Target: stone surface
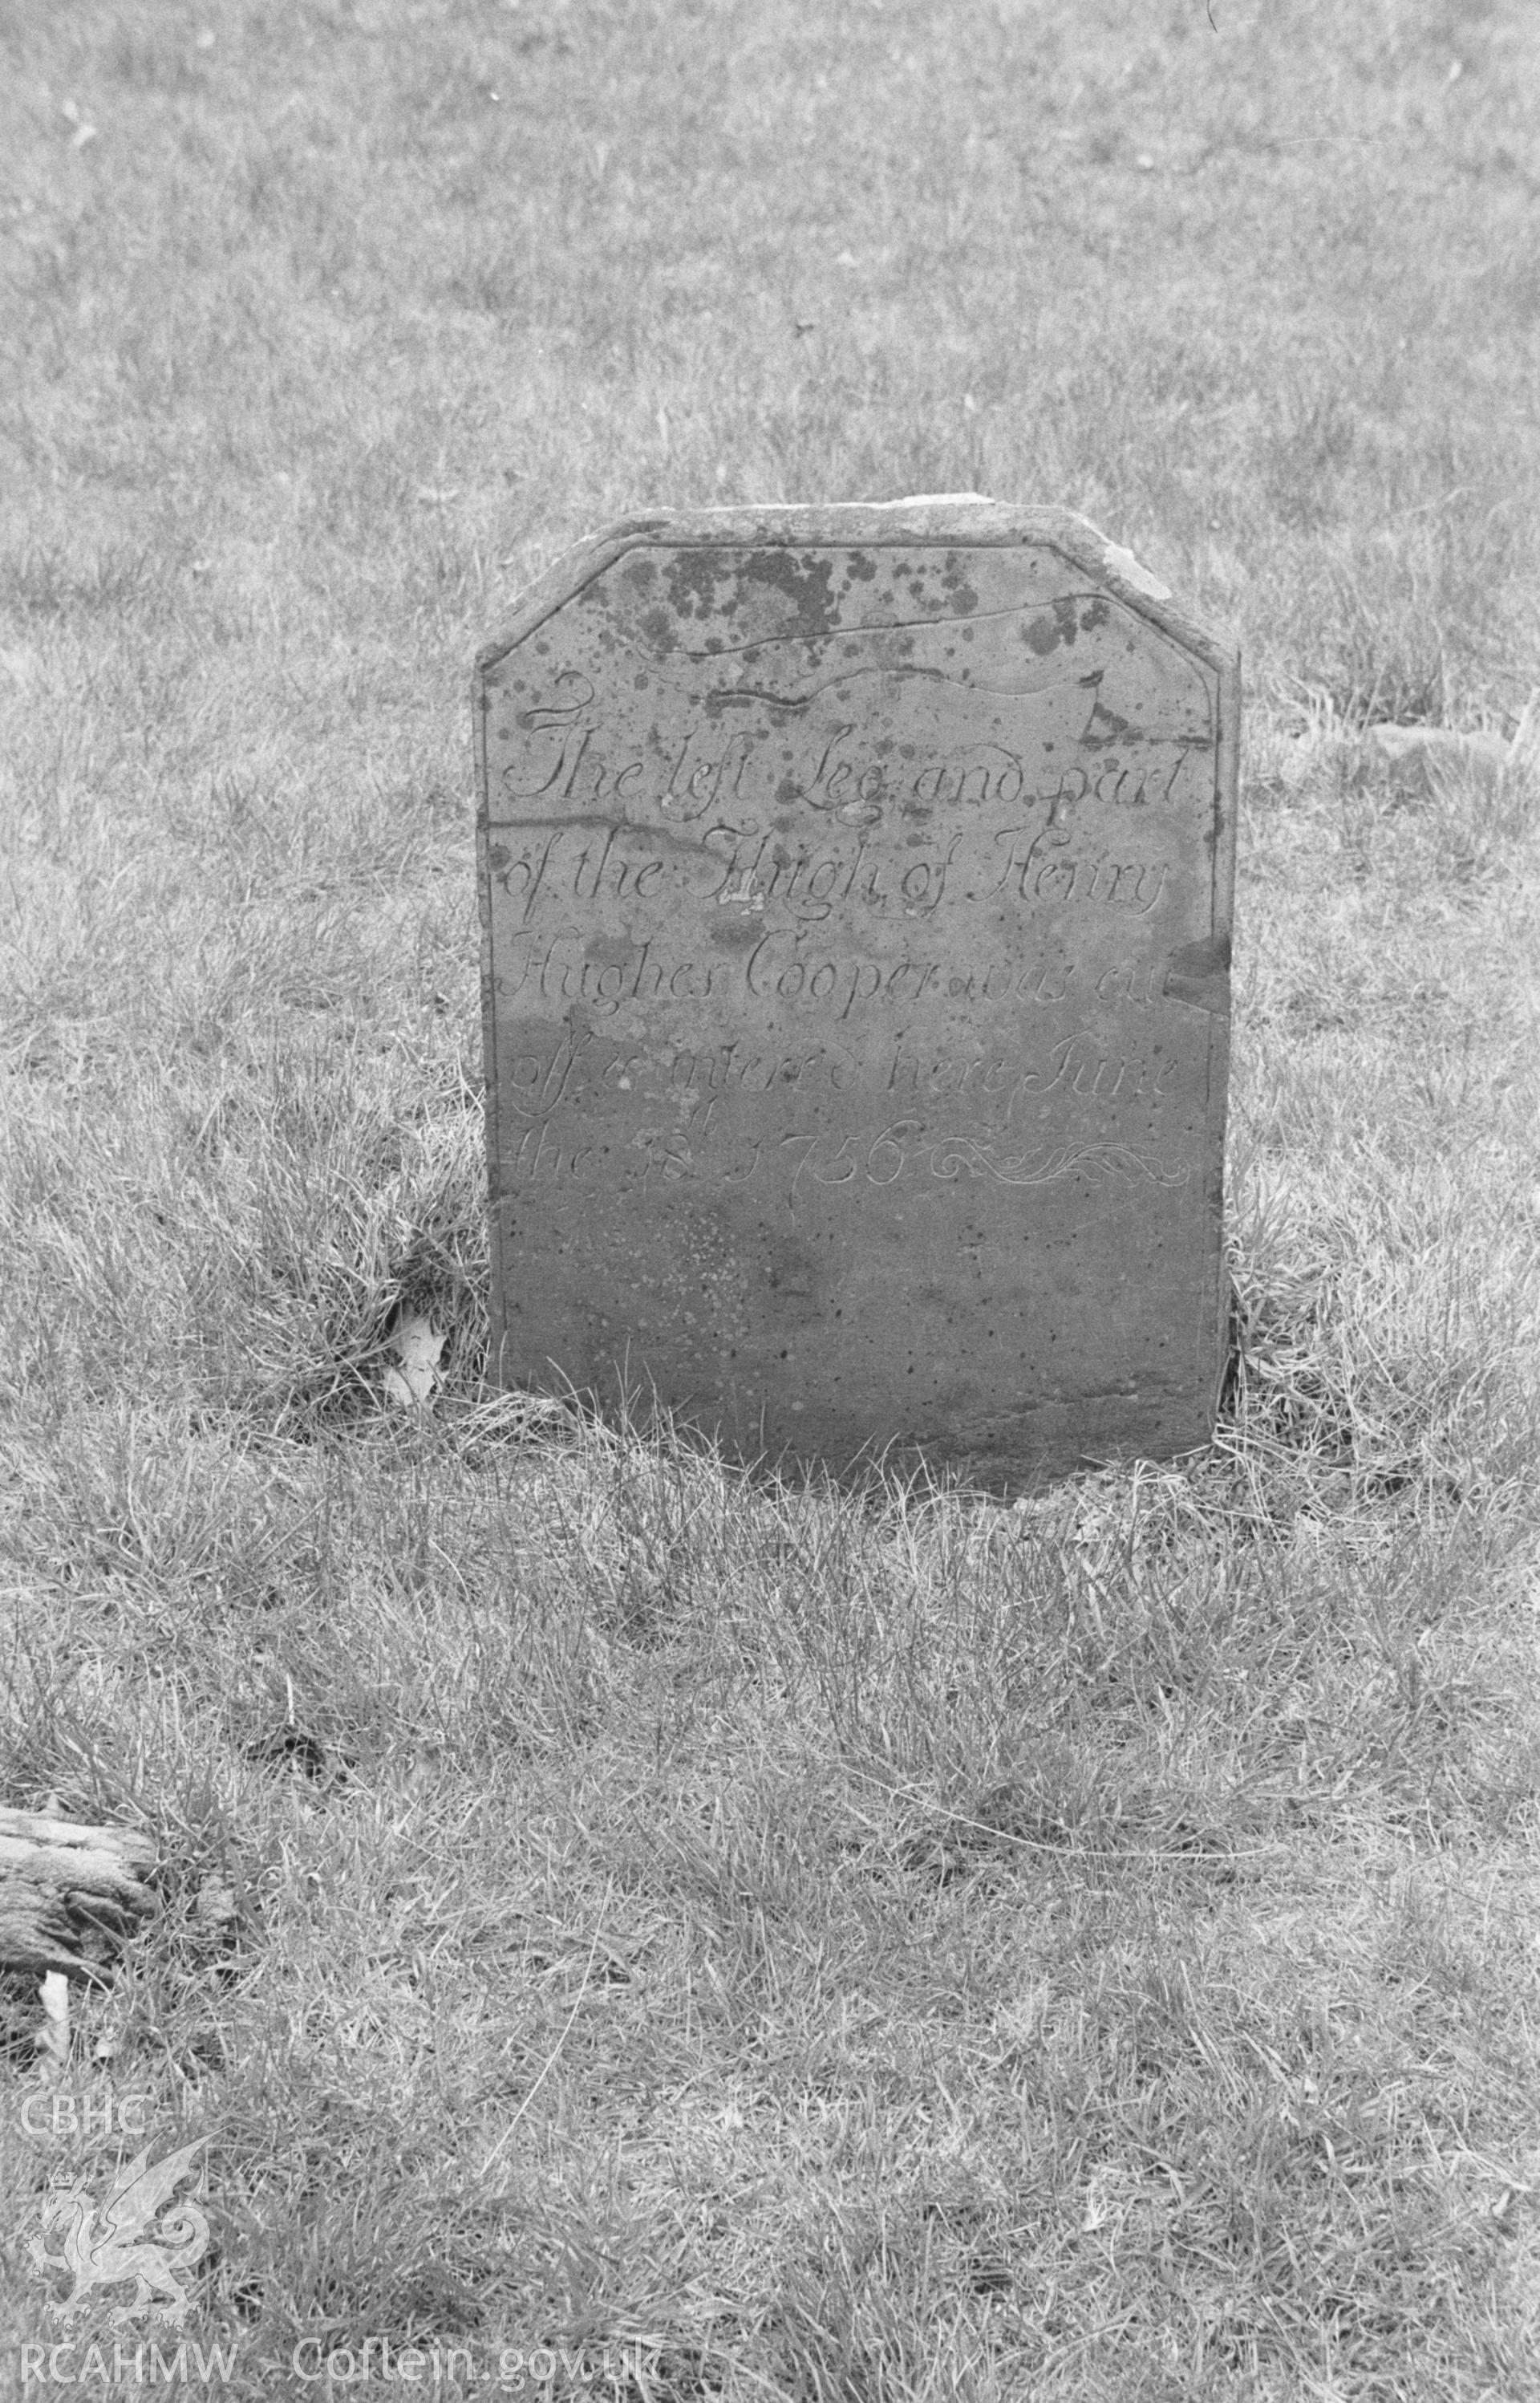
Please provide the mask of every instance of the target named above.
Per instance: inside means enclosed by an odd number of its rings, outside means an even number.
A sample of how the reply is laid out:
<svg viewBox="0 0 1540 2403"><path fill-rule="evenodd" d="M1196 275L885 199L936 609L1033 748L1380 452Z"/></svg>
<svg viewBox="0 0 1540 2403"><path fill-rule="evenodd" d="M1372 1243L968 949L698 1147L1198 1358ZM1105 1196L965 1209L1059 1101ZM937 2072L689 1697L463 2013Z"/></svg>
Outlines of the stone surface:
<svg viewBox="0 0 1540 2403"><path fill-rule="evenodd" d="M861 1453L931 1459L1008 1493L1094 1459L1178 1452L1206 1439L1226 1354L1221 1210L1238 705L1238 664L1136 561L1074 516L949 496L894 505L654 517L629 521L557 563L479 662L477 687L494 1339L503 1382L545 1391L654 1392L737 1451L844 1466Z"/></svg>

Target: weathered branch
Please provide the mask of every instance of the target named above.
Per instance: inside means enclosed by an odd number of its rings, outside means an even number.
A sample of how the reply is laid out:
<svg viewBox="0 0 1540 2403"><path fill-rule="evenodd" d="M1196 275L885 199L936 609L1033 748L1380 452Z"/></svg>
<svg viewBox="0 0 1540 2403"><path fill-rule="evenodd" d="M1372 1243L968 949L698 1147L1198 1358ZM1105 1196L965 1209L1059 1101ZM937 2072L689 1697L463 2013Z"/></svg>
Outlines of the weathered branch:
<svg viewBox="0 0 1540 2403"><path fill-rule="evenodd" d="M94 1979L102 1973L89 1953L119 1938L134 1920L156 1910L155 1898L138 1880L155 1862L154 1845L141 1834L118 1827L89 1826L0 1809L0 1968Z"/></svg>

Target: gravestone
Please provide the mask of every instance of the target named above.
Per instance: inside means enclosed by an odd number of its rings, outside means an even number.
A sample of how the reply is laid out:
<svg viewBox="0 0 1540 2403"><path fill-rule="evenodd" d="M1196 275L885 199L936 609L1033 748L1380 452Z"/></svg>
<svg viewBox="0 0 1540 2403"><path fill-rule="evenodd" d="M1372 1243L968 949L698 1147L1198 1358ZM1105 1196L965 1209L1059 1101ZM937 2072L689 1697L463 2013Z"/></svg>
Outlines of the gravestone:
<svg viewBox="0 0 1540 2403"><path fill-rule="evenodd" d="M926 1457L1006 1493L1100 1459L1174 1453L1207 1440L1226 1355L1221 1207L1239 691L1238 663L1133 558L1071 514L953 497L899 504L653 515L626 521L558 562L479 660L476 691L495 1363L503 1383L548 1392L653 1394L738 1452L845 1466L858 1456Z"/></svg>

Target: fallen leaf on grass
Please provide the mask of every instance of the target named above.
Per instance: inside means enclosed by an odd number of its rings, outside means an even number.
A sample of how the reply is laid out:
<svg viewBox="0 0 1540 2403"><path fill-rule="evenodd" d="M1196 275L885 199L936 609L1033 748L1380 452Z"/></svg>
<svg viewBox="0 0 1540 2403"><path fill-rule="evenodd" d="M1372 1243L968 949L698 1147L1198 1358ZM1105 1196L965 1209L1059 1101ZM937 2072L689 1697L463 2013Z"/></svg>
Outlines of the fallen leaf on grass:
<svg viewBox="0 0 1540 2403"><path fill-rule="evenodd" d="M438 1379L437 1370L447 1338L435 1330L426 1316L416 1316L399 1325L387 1340L387 1348L395 1354L400 1367L387 1367L382 1381L382 1390L389 1399L407 1406L426 1404Z"/></svg>

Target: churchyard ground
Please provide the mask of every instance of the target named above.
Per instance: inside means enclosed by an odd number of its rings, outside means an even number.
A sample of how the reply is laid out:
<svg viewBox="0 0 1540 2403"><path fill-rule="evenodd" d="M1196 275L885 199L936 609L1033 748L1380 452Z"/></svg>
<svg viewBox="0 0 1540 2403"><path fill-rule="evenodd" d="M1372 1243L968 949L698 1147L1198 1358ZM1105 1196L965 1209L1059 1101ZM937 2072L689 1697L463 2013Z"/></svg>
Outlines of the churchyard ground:
<svg viewBox="0 0 1540 2403"><path fill-rule="evenodd" d="M35 1978L6 1980L0 2121L0 2357L18 2393L36 2354L88 2394L109 2303L66 2328L29 2249L50 2186L104 2196L122 2147L205 2140L199 2195L211 2232L181 2336L235 2348L223 2392L250 2397L396 2378L415 2347L487 2393L835 2399L1520 2398L1536 2391L1540 2277L1536 1636L1540 1624L1540 790L1531 708L1540 678L1540 21L1519 0L86 0L69 11L0 7L4 525L1 536L0 1803L151 1831L162 1908L48 2052ZM632 508L974 490L1080 510L1243 646L1245 693L1228 1199L1240 1357L1210 1452L1087 1473L1015 1509L945 1485L751 1480L693 1442L489 1394L468 671L520 590L573 540ZM1502 773L1397 782L1361 738L1384 720L1518 737ZM419 1319L446 1340L425 1403L394 1399L392 1338Z"/></svg>

